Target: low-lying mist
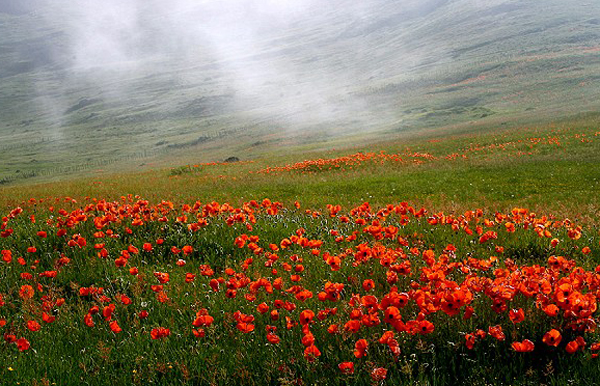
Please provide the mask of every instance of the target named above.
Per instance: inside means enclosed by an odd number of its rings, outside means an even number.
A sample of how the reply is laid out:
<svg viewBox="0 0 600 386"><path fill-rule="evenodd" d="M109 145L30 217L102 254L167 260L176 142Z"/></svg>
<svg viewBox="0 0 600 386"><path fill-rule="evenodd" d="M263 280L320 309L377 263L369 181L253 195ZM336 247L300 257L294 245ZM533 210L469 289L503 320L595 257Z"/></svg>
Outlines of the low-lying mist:
<svg viewBox="0 0 600 386"><path fill-rule="evenodd" d="M64 168L97 168L132 160L141 165L157 159L181 162L184 156L199 162L223 159L233 154L245 159L277 146L350 143L387 138L403 132L456 125L502 125L510 120L561 117L585 111L597 111L600 94L597 81L600 3L586 1L534 0L235 0L7 0L0 2L0 149L6 155L9 174L61 173Z"/></svg>
<svg viewBox="0 0 600 386"><path fill-rule="evenodd" d="M204 98L219 97L211 110L229 114L239 114L252 122L265 123L290 130L328 127L340 131L370 129L397 122L396 106L377 106L360 95L366 84L402 74L421 63L430 52L422 52L397 39L386 47L381 45L382 31L378 25L385 8L390 8L393 23L397 25L423 15L448 1L436 0L368 1L354 2L343 0L324 2L313 0L278 1L272 0L235 0L215 1L174 0L167 2L155 0L55 1L36 0L43 21L61 31L64 37L56 46L50 47L53 64L61 69L59 82L35 80L38 106L57 128L74 123L68 116L81 101L102 100L106 105L158 110L158 119L183 116L193 118L185 110L194 110L193 102ZM116 109L112 118L106 112L94 118L119 123L118 116L127 116L125 111ZM386 49L393 50L392 60L401 56L402 61L389 63L390 54ZM435 53L444 52L443 43Z"/></svg>

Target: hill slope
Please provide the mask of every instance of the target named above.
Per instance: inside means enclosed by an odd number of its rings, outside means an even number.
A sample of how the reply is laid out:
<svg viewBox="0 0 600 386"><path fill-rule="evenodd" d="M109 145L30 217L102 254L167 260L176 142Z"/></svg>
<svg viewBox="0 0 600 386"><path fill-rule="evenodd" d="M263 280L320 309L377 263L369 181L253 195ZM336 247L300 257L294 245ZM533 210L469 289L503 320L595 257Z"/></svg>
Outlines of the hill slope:
<svg viewBox="0 0 600 386"><path fill-rule="evenodd" d="M90 172L187 162L221 160L232 154L245 160L269 149L290 146L300 150L312 146L331 146L395 136L424 128L454 125L496 125L545 121L598 110L600 89L600 4L587 1L523 1L493 0L365 1L358 5L348 0L323 3L307 0L292 3L261 1L202 3L180 0L163 5L158 1L106 2L25 0L3 2L0 8L0 141L2 166L0 178L5 184L30 177L47 178L80 171Z"/></svg>

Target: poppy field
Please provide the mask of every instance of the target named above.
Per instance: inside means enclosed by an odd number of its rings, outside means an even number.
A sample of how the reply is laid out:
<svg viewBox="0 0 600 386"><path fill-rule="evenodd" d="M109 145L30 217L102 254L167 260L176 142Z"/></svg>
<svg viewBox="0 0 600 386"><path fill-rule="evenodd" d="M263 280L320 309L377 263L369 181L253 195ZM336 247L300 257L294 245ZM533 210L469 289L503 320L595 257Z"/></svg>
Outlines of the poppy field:
<svg viewBox="0 0 600 386"><path fill-rule="evenodd" d="M13 202L6 195L0 225L0 384L43 385L117 384L196 385L244 384L301 385L459 384L490 385L529 384L533 385L594 384L600 365L600 337L597 326L600 285L600 245L592 183L553 202L548 198L534 209L524 206L531 197L513 196L498 178L497 193L507 196L494 204L472 194L457 204L440 199L418 200L412 187L452 170L477 170L482 164L501 169L507 159L524 159L516 168L521 172L534 163L542 170L565 161L572 168L580 154L596 154L596 130L563 131L490 142L489 138L427 141L400 151L349 152L345 155L271 166L257 162L193 165L149 177L127 177L110 185L110 178L61 187L57 184L21 189L29 198ZM373 183L375 178L395 178L404 184L389 202L389 192ZM136 191L150 195L123 194L126 180L145 181ZM458 178L443 193L468 191ZM61 189L70 196L46 194L49 189ZM595 170L583 164L579 178ZM568 213L581 195L578 213ZM352 181L360 192L341 188ZM203 198L227 194L227 201ZM295 193L301 184L314 190ZM85 196L72 190L85 188Z"/></svg>
<svg viewBox="0 0 600 386"><path fill-rule="evenodd" d="M344 213L333 203L322 211L301 208L300 202L291 208L267 199L245 203L240 207L216 203L195 203L178 207L167 200L156 204L131 196L117 202L61 200L39 211L34 200L3 217L2 248L1 326L3 335L2 378L12 383L36 379L59 384L104 384L111 382L139 384L251 384L414 383L447 383L454 379L507 381L516 377L536 383L568 370L571 377L589 377L597 370L600 339L596 331L597 301L600 294L600 267L598 263L598 239L567 219L539 215L517 207L509 213L486 213L479 209L456 215L436 213L404 203L374 209L367 202Z"/></svg>

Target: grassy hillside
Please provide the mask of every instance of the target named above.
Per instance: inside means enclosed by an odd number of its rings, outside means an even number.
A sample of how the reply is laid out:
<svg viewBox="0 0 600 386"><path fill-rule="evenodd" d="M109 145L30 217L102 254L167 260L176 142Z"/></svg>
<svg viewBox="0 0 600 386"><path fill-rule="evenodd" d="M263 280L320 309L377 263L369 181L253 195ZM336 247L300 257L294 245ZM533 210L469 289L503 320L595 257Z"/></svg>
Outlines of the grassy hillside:
<svg viewBox="0 0 600 386"><path fill-rule="evenodd" d="M288 206L299 200L311 207L323 207L334 201L347 209L367 200L375 205L405 201L450 212L460 212L475 207L486 208L491 211L508 211L516 206L542 213L551 213L592 224L597 223L600 212L598 197L600 166L600 118L596 115L580 120L540 127L522 127L473 133L453 134L440 130L421 133L418 137L324 151L306 148L301 155L273 152L253 160L228 163L202 163L192 162L174 167L123 173L96 172L93 176L80 177L58 183L6 186L0 188L0 207L9 208L33 198L73 197L80 201L94 196L117 200L124 195L138 195L154 202L166 199L179 203L199 200L203 202L217 201L238 204L251 199L276 198Z"/></svg>
<svg viewBox="0 0 600 386"><path fill-rule="evenodd" d="M276 20L251 26L235 35L235 28L189 34L175 28L179 16L199 11L184 9L171 20L155 11L152 4L140 9L133 35L127 28L106 36L95 18L74 24L80 10L69 6L70 2L32 0L24 3L6 2L0 9L0 150L2 164L0 180L4 184L52 180L70 175L145 169L191 163L221 161L232 155L247 161L282 149L304 151L378 142L382 138L405 138L426 129L441 128L448 132L544 123L598 110L600 60L598 43L600 35L599 4L583 1L496 1L483 3L471 0L412 2L386 1L358 6L342 0L323 6L311 4L304 16L278 25ZM97 42L101 37L120 44L118 50L111 50ZM162 32L171 27L175 38Z"/></svg>
<svg viewBox="0 0 600 386"><path fill-rule="evenodd" d="M597 329L600 288L599 216L600 136L598 115L565 124L457 134L436 130L414 138L343 149L267 156L250 161L181 165L173 168L81 178L59 183L0 188L0 335L0 379L10 384L105 385L109 384L212 385L457 385L593 385L598 380L600 339Z"/></svg>

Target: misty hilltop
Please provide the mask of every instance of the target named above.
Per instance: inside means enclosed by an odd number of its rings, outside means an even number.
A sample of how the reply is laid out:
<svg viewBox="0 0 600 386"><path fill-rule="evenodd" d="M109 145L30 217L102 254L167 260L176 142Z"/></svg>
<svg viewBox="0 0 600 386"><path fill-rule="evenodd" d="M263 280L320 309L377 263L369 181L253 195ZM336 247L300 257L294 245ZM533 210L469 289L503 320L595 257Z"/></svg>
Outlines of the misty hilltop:
<svg viewBox="0 0 600 386"><path fill-rule="evenodd" d="M0 3L0 148L2 160L0 180L6 183L25 177L59 175L76 171L168 163L178 160L201 162L221 160L233 155L247 160L267 147L329 145L341 139L371 140L432 127L477 124L503 125L516 122L545 121L597 111L600 105L600 3L589 0L367 0L363 1L191 0L104 0L6 0Z"/></svg>

